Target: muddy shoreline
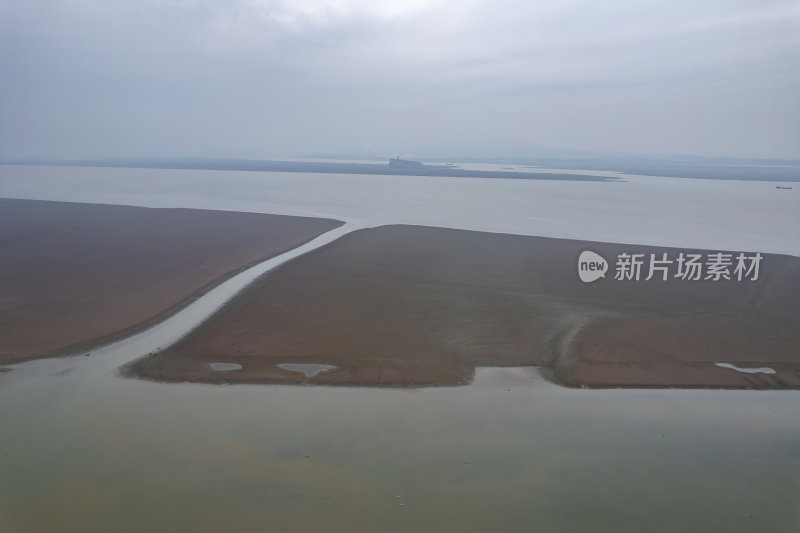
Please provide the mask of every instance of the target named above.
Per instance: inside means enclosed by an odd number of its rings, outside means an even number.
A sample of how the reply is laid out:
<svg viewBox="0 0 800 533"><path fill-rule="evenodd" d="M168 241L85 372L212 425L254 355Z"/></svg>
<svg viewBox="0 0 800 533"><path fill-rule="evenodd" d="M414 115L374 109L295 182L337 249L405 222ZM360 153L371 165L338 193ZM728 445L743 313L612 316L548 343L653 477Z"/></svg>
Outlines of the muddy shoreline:
<svg viewBox="0 0 800 533"><path fill-rule="evenodd" d="M79 353L124 337L161 321L236 274L262 261L292 249L343 223L338 221L300 217L186 209L169 209L25 200L0 199L0 254L4 258L0 267L0 364Z"/></svg>
<svg viewBox="0 0 800 533"><path fill-rule="evenodd" d="M800 300L800 260L791 256L765 255L758 282L689 282L675 279L632 282L601 281L583 285L574 271L581 250L590 249L610 258L620 253L678 253L675 249L485 233L414 226L385 226L351 233L272 271L251 285L193 333L174 346L128 365L125 374L154 380L217 383L291 383L393 387L454 386L470 383L476 366L541 366L553 381L569 387L704 388L800 388L800 320L796 305ZM309 377L276 366L283 363L335 365L337 369ZM747 374L714 365L722 361L742 367L771 367L776 374ZM227 372L213 371L211 363L241 364L242 370Z"/></svg>

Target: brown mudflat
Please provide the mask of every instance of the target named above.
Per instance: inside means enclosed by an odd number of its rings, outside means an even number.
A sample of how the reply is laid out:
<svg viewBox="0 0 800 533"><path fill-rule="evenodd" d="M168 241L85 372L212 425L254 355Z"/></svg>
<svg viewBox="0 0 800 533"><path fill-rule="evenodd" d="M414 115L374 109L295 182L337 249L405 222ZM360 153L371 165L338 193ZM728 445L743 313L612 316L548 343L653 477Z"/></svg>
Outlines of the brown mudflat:
<svg viewBox="0 0 800 533"><path fill-rule="evenodd" d="M338 221L298 217L185 209L165 209L23 200L0 199L0 364L8 363L86 348L153 322L224 279L248 266L292 248L340 225Z"/></svg>
<svg viewBox="0 0 800 533"><path fill-rule="evenodd" d="M758 281L688 281L678 279L622 282L613 279L614 262L618 253L669 253L673 258L683 250L408 226L386 226L357 231L280 267L252 285L194 333L170 349L134 363L126 370L133 375L168 381L331 384L377 386L459 385L469 382L476 366L543 365L556 381L572 386L800 388L800 260L790 256L764 255ZM609 278L589 284L580 283L576 272L577 256L586 248L602 254L612 264ZM311 377L276 366L282 363L334 365L338 368ZM775 374L747 374L713 365L722 361L741 367L770 367ZM241 370L214 371L209 363L236 363Z"/></svg>

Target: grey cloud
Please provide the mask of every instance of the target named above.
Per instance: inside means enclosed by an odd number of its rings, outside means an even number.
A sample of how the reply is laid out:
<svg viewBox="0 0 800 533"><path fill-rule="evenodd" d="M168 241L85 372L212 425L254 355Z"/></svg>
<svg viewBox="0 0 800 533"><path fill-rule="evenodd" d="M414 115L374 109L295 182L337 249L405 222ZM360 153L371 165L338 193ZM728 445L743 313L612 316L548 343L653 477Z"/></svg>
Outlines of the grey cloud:
<svg viewBox="0 0 800 533"><path fill-rule="evenodd" d="M378 153L444 153L462 148L488 156L512 146L522 152L535 145L614 151L800 158L800 68L800 16L796 2L721 0L594 3L574 0L543 2L369 2L360 0L298 1L98 1L0 2L0 89L0 156L101 157L115 155L286 155L309 152L314 147L346 152L364 151L367 143Z"/></svg>

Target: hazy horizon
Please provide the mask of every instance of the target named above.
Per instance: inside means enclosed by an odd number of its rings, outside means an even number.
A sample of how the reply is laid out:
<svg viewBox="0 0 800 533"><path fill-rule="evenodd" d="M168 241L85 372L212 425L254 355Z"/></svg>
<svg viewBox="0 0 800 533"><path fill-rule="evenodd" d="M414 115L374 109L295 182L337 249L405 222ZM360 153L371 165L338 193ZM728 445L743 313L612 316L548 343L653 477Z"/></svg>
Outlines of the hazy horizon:
<svg viewBox="0 0 800 533"><path fill-rule="evenodd" d="M501 158L676 154L749 159L800 159L800 4L791 0L704 0L680 5L662 0L644 3L628 0L596 5L578 1L554 2L409 0L225 1L188 0L132 2L88 0L20 3L0 0L0 84L0 157L99 158L141 156L278 157L331 154Z"/></svg>

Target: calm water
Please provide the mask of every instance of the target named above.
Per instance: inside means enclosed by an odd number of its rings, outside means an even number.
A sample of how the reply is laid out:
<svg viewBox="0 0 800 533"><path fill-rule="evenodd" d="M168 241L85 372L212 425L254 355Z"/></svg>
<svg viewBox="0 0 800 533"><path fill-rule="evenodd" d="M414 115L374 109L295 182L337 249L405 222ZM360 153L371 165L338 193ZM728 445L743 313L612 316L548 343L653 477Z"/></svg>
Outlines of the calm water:
<svg viewBox="0 0 800 533"><path fill-rule="evenodd" d="M385 224L412 224L472 230L662 246L800 254L800 242L795 228L800 227L800 195L793 191L778 191L774 187L786 183L683 179L625 175L625 182L588 182L330 174L69 167L17 167L0 165L0 197L105 203L161 207L186 207L324 217L370 226Z"/></svg>
<svg viewBox="0 0 800 533"><path fill-rule="evenodd" d="M167 384L120 378L116 369L132 359L172 342L202 320L254 274L250 270L211 291L198 302L148 332L77 358L30 362L0 377L0 532L361 532L749 532L800 532L800 391L572 390L549 384L530 369L480 369L474 385L453 388L400 390L290 386ZM683 180L680 186L653 178L624 184L454 180L345 176L308 176L249 173L174 172L89 169L17 169L0 167L0 196L173 206L190 206L329 216L352 222L315 242L311 247L362 225L397 222L557 236L573 226L579 237L615 240L729 248L796 252L797 200L757 184ZM757 228L742 212L770 213ZM594 234L581 219L588 208Z"/></svg>
<svg viewBox="0 0 800 533"><path fill-rule="evenodd" d="M480 369L475 384L456 388L401 390L299 386L227 386L154 383L115 376L112 362L93 357L34 363L35 370L0 375L0 531L19 532L208 531L428 531L432 532L497 531L758 531L787 532L800 530L800 392L589 390L564 389L544 381L531 369Z"/></svg>

